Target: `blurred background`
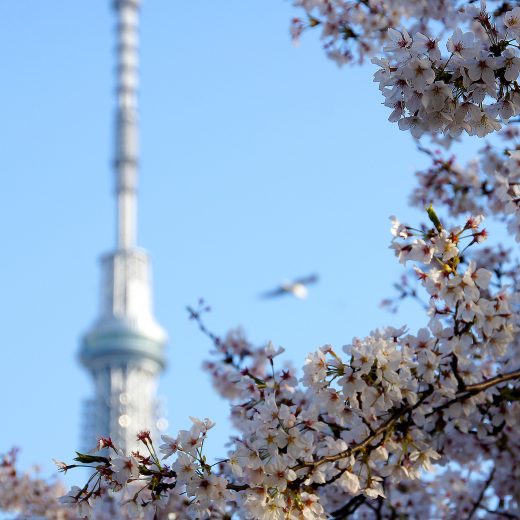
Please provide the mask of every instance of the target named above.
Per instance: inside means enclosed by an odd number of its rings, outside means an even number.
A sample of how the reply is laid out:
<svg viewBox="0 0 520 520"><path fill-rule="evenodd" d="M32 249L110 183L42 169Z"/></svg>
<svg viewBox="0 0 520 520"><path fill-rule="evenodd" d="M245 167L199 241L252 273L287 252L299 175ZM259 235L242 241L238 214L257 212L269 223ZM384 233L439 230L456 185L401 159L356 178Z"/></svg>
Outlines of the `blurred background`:
<svg viewBox="0 0 520 520"><path fill-rule="evenodd" d="M209 417L218 422L208 443L209 459L222 456L229 431L227 404L218 398L200 367L212 346L189 319L185 308L203 297L213 308L205 320L217 335L240 325L257 345L270 340L286 349L285 358L301 366L307 353L327 342L339 347L379 326L408 324L412 330L426 322L420 308L408 303L394 316L378 306L403 271L390 250L389 214L414 224L424 217L406 205L415 167L427 162L416 152L412 138L387 121L389 113L373 80L374 65L339 69L324 56L317 34L307 34L297 48L290 41L289 22L298 13L287 0L143 1L141 23L141 86L140 91L141 159L138 243L149 251L153 262L155 314L169 335L167 369L160 382L160 394L166 398L170 433L190 426L189 416ZM43 2L22 0L0 3L0 42L2 71L1 150L0 155L2 246L0 315L2 319L0 452L19 445L23 469L37 463L45 476L55 472L51 457L70 461L80 444L81 402L92 394L92 383L77 359L79 340L98 314L100 269L97 259L115 245L115 204L113 192L114 22L109 0L47 0ZM263 301L258 294L278 286L279 281L318 272L321 283L309 287L309 299L302 301L289 297Z"/></svg>

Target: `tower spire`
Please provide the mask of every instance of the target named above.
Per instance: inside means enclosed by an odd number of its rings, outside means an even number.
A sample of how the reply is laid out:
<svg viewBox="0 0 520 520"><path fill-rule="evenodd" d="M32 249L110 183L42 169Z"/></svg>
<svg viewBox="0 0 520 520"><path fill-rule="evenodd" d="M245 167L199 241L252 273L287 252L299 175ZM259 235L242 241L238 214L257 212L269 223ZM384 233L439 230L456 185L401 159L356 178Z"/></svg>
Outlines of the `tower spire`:
<svg viewBox="0 0 520 520"><path fill-rule="evenodd" d="M114 162L116 177L117 209L117 245L119 249L128 249L136 246L136 202L139 160L138 109L137 105L139 56L138 51L139 36L138 32L140 0L116 0L113 5L117 15L117 80L116 91L117 95L116 118L116 142Z"/></svg>
<svg viewBox="0 0 520 520"><path fill-rule="evenodd" d="M138 28L140 0L116 0L113 4L117 20L117 67L115 132L116 136L114 167L116 176L117 214L117 239L116 250L102 257L102 278L100 314L83 339L80 351L81 362L92 375L95 387L94 398L88 401L84 416L85 448L90 449L98 436L110 436L120 449L128 451L136 448L136 432L143 429L160 429L159 425L165 426L165 421L157 418L156 391L158 375L165 366L164 349L166 335L153 316L150 266L149 257L144 250L136 247L136 206L138 163L138 113L137 109L138 65Z"/></svg>

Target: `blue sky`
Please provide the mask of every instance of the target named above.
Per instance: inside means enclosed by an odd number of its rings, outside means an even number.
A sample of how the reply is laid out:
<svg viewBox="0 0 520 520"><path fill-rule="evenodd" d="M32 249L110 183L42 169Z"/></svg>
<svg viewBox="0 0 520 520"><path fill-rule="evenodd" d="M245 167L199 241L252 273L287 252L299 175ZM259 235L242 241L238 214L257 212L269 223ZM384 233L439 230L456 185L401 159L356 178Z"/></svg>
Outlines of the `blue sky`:
<svg viewBox="0 0 520 520"><path fill-rule="evenodd" d="M202 296L214 307L207 324L218 334L240 324L257 344L269 340L286 348L286 357L301 365L307 353L325 343L340 346L384 324L420 326L425 320L411 303L396 317L378 307L402 271L389 249L389 214L415 223L423 216L406 206L415 164L424 164L409 136L387 121L388 112L372 79L373 66L339 69L326 58L315 35L307 35L297 49L291 43L287 27L295 12L288 1L230 0L225 2L156 0L144 2L142 16L141 77L142 169L140 185L138 241L153 258L156 315L169 334L168 369L161 381L161 394L167 397L170 433L190 425L188 416L210 417L218 422L209 449L210 458L222 454L228 429L226 405L215 395L199 367L211 346L188 319L184 308ZM111 169L112 137L114 22L108 0L47 0L43 2L21 1L0 3L0 45L2 49L2 108L0 112L2 202L0 206L3 250L0 309L3 322L0 452L20 445L22 466L38 463L46 475L53 472L51 457L69 461L80 444L81 401L92 394L91 381L77 363L79 338L97 316L100 256L115 244L115 209ZM257 296L283 279L318 272L322 282L312 288L308 302L289 298L263 302Z"/></svg>

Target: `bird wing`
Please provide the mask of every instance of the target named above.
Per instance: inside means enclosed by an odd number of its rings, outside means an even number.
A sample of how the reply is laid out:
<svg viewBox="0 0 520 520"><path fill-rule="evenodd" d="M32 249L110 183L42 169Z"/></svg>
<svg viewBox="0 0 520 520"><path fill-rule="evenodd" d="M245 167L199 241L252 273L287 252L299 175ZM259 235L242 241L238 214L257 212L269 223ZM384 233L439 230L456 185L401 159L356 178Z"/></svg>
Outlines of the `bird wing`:
<svg viewBox="0 0 520 520"><path fill-rule="evenodd" d="M296 279L295 279L293 283L296 284L309 285L318 282L319 278L317 274L312 274L307 276Z"/></svg>
<svg viewBox="0 0 520 520"><path fill-rule="evenodd" d="M278 297L288 293L287 289L280 287L276 288L276 289L262 293L260 296L261 298L265 299L277 297Z"/></svg>

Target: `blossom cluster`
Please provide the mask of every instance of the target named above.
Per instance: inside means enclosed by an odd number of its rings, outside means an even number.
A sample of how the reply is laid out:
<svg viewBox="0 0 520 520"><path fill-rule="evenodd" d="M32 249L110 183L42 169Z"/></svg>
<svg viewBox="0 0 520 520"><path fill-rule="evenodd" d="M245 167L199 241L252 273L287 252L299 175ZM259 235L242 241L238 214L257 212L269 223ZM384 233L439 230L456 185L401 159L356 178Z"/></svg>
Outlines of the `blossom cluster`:
<svg viewBox="0 0 520 520"><path fill-rule="evenodd" d="M232 369L217 368L218 362L207 366L218 389L234 402L233 415L238 432L225 459L209 464L204 453L204 441L213 423L192 418L193 426L173 437L164 435L159 457L147 431L137 435L147 453L120 454L109 439L101 439L99 448L110 449L108 455L79 455L76 460L93 468L92 477L83 488L74 487L63 500L89 515L101 496L118 495L128 513L158 515L182 507L182 518L213 518L238 516L251 519L316 519L396 515L414 503L414 519L442 513L447 518L493 506L492 495L509 512L517 511L520 481L509 478L520 468L520 412L517 400L520 356L514 340L518 318L509 291L491 289L492 272L461 261L462 249L481 243L486 235L479 216L470 218L459 228L446 229L432 208L428 209L431 227L416 230L393 219L392 247L401 262L414 261L421 283L429 295L429 324L413 335L405 327L380 330L344 346L341 353L328 344L307 356L300 379L289 370L277 369L275 361L282 351L269 344L261 354L241 336L233 335L221 341L212 335L221 364ZM433 497L421 479L424 472L451 461L483 468L492 463L492 474L483 481L456 473L451 484L461 492L455 496L437 480L438 492ZM234 393L218 379L226 379L238 389ZM252 370L241 364L249 358ZM191 312L201 325L201 315ZM464 493L472 482L472 493ZM485 486L486 493L475 492Z"/></svg>
<svg viewBox="0 0 520 520"><path fill-rule="evenodd" d="M321 35L327 55L339 65L355 62L362 62L366 56L371 56L379 51L388 38L387 27L408 26L409 30L425 30L431 21L440 21L450 23L457 19L458 9L463 2L448 0L433 1L425 0L294 0L294 5L305 12L303 16L293 18L291 25L291 33L294 40L298 41L304 31L315 28L321 31Z"/></svg>
<svg viewBox="0 0 520 520"><path fill-rule="evenodd" d="M520 93L517 82L520 69L519 45L520 25L520 7L505 1L489 1L489 10L484 0L478 5L473 1L443 0L439 1L417 0L295 0L295 6L305 11L305 16L294 18L290 28L295 41L308 29L320 28L325 50L329 57L340 65L363 60L365 56L375 56L383 48L386 57L371 60L380 68L374 76L385 99L385 105L391 108L390 121L398 122L401 129L410 131L414 137L441 132L451 136L457 136L464 132L481 137L497 130L520 112Z"/></svg>
<svg viewBox="0 0 520 520"><path fill-rule="evenodd" d="M142 431L136 435L144 450L125 454L108 438L100 438L96 450L100 453L86 454L78 453L74 465L56 461L59 469L64 472L77 467L86 467L94 470L84 487L73 486L67 494L60 498L61 504L73 511L81 518L94 518L98 520L142 518L148 519L159 518L184 518L187 508L196 518L201 510L203 515L213 517L219 506L231 498L227 487L227 481L211 472L202 451L206 433L214 424L208 420L202 421L192 418L193 426L188 430L181 430L175 439L165 434L162 445L156 450L149 431ZM162 461L176 453L175 463L168 465Z"/></svg>
<svg viewBox="0 0 520 520"><path fill-rule="evenodd" d="M58 499L64 492L64 488L59 482L47 481L40 477L34 472L22 472L17 466L17 450L13 449L8 453L0 456L0 511L23 514L24 518L46 518L52 520L66 520L75 518L74 512L59 506Z"/></svg>
<svg viewBox="0 0 520 520"><path fill-rule="evenodd" d="M401 129L410 131L414 137L442 132L455 137L463 132L481 137L500 129L502 125L520 112L520 91L517 81L520 71L520 57L518 53L518 43L520 35L520 6L493 17L486 11L484 4L479 7L468 6L464 14L475 23L473 29L465 32L458 26L444 44L448 54L441 53L441 38L417 32L411 36L405 28L388 30L390 42L385 48L388 58L372 60L380 67L373 80L378 83L385 100L384 104L393 110L388 120L398 122Z"/></svg>

